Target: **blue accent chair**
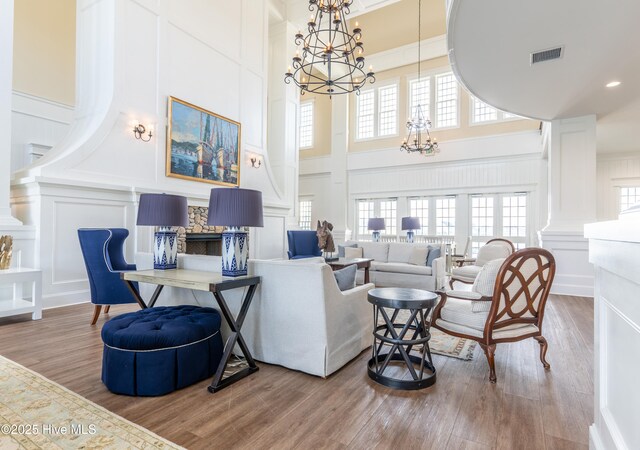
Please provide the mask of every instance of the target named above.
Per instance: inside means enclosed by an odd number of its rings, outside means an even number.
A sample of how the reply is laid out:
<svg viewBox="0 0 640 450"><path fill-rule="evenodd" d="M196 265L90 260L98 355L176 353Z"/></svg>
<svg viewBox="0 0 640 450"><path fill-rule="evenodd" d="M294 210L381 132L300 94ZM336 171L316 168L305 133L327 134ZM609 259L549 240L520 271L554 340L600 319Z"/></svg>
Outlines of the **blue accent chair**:
<svg viewBox="0 0 640 450"><path fill-rule="evenodd" d="M124 255L124 243L129 233L128 229L120 228L104 228L102 229L79 229L78 234L80 245L84 259L90 285L91 301L95 306L93 319L91 325L95 324L100 314L103 305L107 314L111 305L118 304L137 303L136 299L124 282L120 278L120 272L136 270L135 264L127 264ZM139 289L136 282L135 287Z"/></svg>
<svg viewBox="0 0 640 450"><path fill-rule="evenodd" d="M289 259L298 259L322 256L322 252L319 247L317 235L315 231L294 231L291 230L287 231L288 245L289 249L288 254Z"/></svg>
<svg viewBox="0 0 640 450"><path fill-rule="evenodd" d="M166 394L212 376L219 366L223 353L223 342L220 334L221 316L215 309L190 305L167 307L154 307L121 315L110 320L103 326L101 334L104 343L102 373L102 381L112 393L140 396L157 396Z"/></svg>

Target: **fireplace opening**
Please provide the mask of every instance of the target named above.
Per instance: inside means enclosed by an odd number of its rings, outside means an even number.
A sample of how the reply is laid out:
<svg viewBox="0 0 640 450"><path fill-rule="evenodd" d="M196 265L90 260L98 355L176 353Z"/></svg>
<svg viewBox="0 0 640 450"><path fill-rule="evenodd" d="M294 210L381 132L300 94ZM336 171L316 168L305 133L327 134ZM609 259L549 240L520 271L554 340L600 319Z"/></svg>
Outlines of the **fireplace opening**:
<svg viewBox="0 0 640 450"><path fill-rule="evenodd" d="M204 233L186 233L186 238L185 243L186 245L185 252L187 254L221 256L222 252L222 233Z"/></svg>

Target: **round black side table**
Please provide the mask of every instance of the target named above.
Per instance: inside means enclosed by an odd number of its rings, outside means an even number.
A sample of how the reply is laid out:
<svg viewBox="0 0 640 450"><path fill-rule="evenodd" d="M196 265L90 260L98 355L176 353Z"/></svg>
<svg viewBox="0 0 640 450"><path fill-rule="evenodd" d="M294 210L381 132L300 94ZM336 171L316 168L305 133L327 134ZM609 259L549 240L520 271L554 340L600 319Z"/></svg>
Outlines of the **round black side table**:
<svg viewBox="0 0 640 450"><path fill-rule="evenodd" d="M433 364L430 349L428 343L430 339L429 326L427 319L429 313L438 301L438 295L424 290L404 288L378 288L368 291L368 301L374 308L374 323L372 357L368 363L368 373L370 378L381 384L395 389L414 390L425 388L433 385L436 381L436 370ZM385 374L391 361L403 362L411 375L411 379L404 379ZM409 310L409 317L406 321L397 319L401 310ZM412 347L422 345L420 356L411 354ZM393 310L390 318L385 308ZM384 320L384 324L379 325L380 316ZM389 352L383 350L390 347Z"/></svg>

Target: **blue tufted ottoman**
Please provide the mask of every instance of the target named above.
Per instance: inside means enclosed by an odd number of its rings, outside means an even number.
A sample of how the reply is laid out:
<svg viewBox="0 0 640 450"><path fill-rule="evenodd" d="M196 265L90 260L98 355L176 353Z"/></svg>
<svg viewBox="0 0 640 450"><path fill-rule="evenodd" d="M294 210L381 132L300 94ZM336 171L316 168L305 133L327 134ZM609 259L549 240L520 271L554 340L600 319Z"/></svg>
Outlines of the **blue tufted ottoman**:
<svg viewBox="0 0 640 450"><path fill-rule="evenodd" d="M217 310L187 305L172 307L154 307L118 316L105 323L102 330L102 339L104 343L102 375L102 381L110 391L119 394L146 396L154 396L163 395L190 385L213 375L222 357L223 345L220 333L221 317Z"/></svg>

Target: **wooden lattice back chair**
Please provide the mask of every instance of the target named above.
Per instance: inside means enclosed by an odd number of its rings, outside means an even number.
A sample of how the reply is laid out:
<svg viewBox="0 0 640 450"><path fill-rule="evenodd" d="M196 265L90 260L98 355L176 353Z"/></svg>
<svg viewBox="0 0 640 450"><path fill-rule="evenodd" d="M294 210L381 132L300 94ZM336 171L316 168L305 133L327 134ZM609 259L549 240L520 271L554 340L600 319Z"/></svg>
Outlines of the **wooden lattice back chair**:
<svg viewBox="0 0 640 450"><path fill-rule="evenodd" d="M490 381L496 383L495 362L494 357L496 344L514 342L529 338L535 338L540 343L540 359L545 369L551 368L545 358L548 344L542 333L542 324L546 302L551 288L555 273L555 259L549 251L539 248L528 248L516 252L504 259L492 261L484 266L471 291L449 291L441 293L443 298L434 311L432 321L432 326L448 334L477 341L486 355L490 369Z"/></svg>

